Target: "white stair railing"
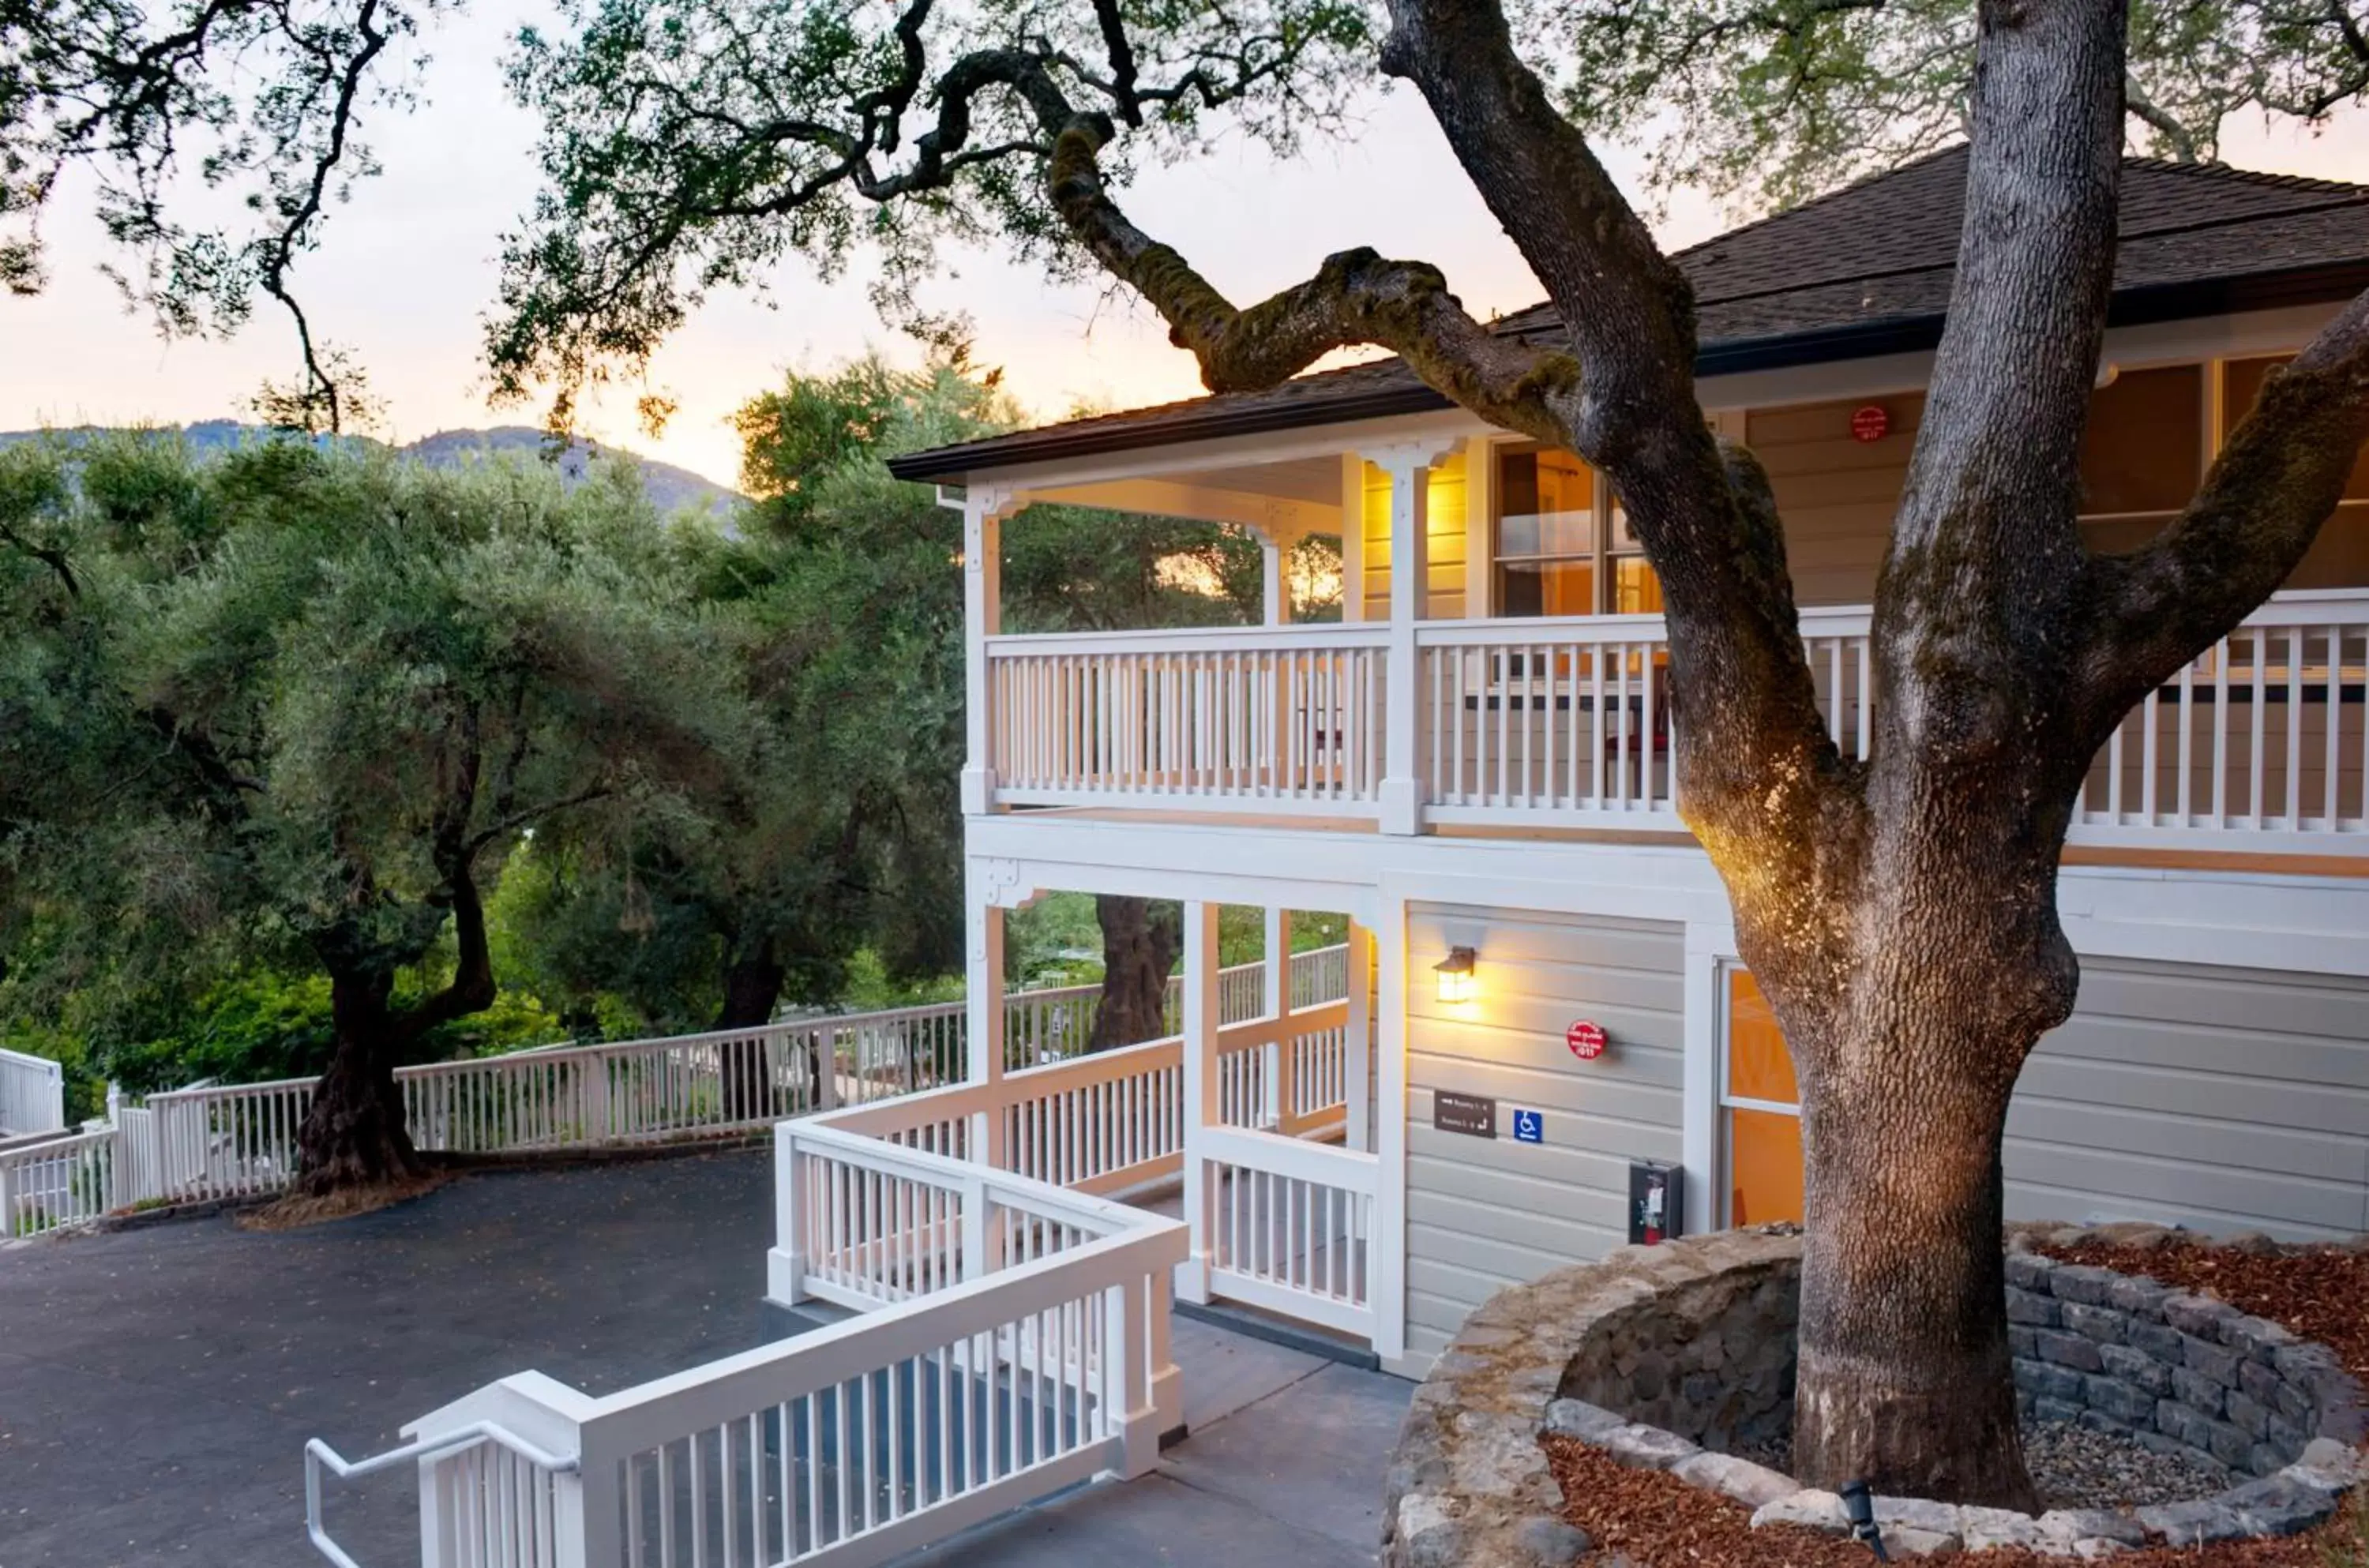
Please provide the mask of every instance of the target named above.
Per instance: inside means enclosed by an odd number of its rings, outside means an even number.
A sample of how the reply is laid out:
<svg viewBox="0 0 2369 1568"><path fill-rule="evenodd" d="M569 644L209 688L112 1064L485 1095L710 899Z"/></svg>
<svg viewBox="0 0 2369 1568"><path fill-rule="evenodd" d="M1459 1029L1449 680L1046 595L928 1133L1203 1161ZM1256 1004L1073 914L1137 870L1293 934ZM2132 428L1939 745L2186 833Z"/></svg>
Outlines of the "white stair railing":
<svg viewBox="0 0 2369 1568"><path fill-rule="evenodd" d="M599 1399L532 1373L502 1380L404 1428L421 1468L424 1568L518 1563L538 1568L713 1568L746 1563L865 1568L1086 1479L1146 1472L1179 1409L1167 1329L1168 1279L1187 1251L1181 1222L810 1122L784 1125L779 1149L788 1278L776 1265L774 1288L855 1307L856 1318ZM487 1441L488 1422L513 1441Z"/></svg>

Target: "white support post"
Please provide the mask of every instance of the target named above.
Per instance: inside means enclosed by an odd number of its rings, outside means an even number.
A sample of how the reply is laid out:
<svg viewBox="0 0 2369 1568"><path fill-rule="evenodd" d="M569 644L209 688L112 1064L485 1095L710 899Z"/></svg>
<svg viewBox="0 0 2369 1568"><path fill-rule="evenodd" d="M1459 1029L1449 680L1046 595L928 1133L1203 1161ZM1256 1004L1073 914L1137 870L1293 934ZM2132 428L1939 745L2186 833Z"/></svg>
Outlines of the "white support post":
<svg viewBox="0 0 2369 1568"><path fill-rule="evenodd" d="M808 1206L802 1202L796 1190L797 1159L795 1122L778 1123L774 1134L773 1155L776 1221L776 1243L768 1255L767 1299L783 1307L792 1306L806 1299L803 1280L812 1251L807 1223Z"/></svg>
<svg viewBox="0 0 2369 1568"><path fill-rule="evenodd" d="M1420 830L1424 799L1419 664L1415 630L1426 609L1429 571L1428 544L1428 484L1430 470L1456 443L1450 440L1397 441L1365 454L1390 478L1390 614L1386 685L1385 767L1379 791L1379 828L1386 834L1413 834Z"/></svg>
<svg viewBox="0 0 2369 1568"><path fill-rule="evenodd" d="M1005 1071L1008 1013L1004 990L1005 910L995 899L998 869L973 860L966 878L967 924L967 1082L977 1085L1000 1085ZM999 1170L1008 1169L1004 1119L999 1104L974 1115L970 1139L971 1157Z"/></svg>
<svg viewBox="0 0 2369 1568"><path fill-rule="evenodd" d="M1373 1149L1374 1095L1372 1064L1373 945L1369 930L1352 921L1347 929L1344 959L1346 974L1346 1013L1345 1056L1346 1144L1351 1150L1365 1151Z"/></svg>
<svg viewBox="0 0 2369 1568"><path fill-rule="evenodd" d="M1365 620L1364 606L1366 568L1365 472L1367 460L1359 453L1353 452L1343 454L1343 499L1341 510L1342 618L1345 623L1356 623Z"/></svg>
<svg viewBox="0 0 2369 1568"><path fill-rule="evenodd" d="M1207 1189L1202 1152L1205 1130L1219 1125L1219 1090L1217 1046L1222 1016L1219 993L1219 904L1189 899L1183 907L1184 967L1182 1024L1183 1102L1185 1143L1184 1163L1183 1206L1191 1231L1189 1257L1176 1270L1176 1294L1197 1304L1208 1301L1208 1256L1214 1239L1214 1207L1219 1196Z"/></svg>
<svg viewBox="0 0 2369 1568"><path fill-rule="evenodd" d="M1274 1036L1265 1047L1265 1126L1280 1130L1297 1104L1294 1085L1295 1064L1288 1020L1292 1010L1291 924L1289 911L1269 907L1265 911L1264 1013L1276 1020Z"/></svg>
<svg viewBox="0 0 2369 1568"><path fill-rule="evenodd" d="M1289 596L1284 542L1276 535L1263 533L1261 537L1264 581L1264 624L1270 626L1283 625L1289 621Z"/></svg>
<svg viewBox="0 0 2369 1568"><path fill-rule="evenodd" d="M994 799L992 692L987 653L987 641L1000 633L1001 523L1026 503L1011 492L991 486L974 486L964 499L964 549L967 753L960 786L962 809L968 815L981 815L990 809Z"/></svg>
<svg viewBox="0 0 2369 1568"><path fill-rule="evenodd" d="M1407 1016L1408 961L1405 900L1385 890L1375 936L1377 949L1379 1067L1375 1110L1375 1145L1379 1168L1374 1235L1369 1242L1371 1292L1376 1319L1373 1349L1387 1368L1405 1356L1406 1293Z"/></svg>

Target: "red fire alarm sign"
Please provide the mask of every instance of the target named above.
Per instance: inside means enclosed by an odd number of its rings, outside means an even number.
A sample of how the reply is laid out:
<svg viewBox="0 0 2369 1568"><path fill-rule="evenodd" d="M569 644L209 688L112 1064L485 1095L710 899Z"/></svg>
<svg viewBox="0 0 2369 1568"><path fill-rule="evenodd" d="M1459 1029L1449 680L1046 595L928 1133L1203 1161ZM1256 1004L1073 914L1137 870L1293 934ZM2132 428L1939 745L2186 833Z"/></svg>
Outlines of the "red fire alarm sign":
<svg viewBox="0 0 2369 1568"><path fill-rule="evenodd" d="M1566 1031L1566 1044L1573 1054L1581 1060L1594 1060L1603 1056L1608 1045L1607 1034L1601 1025L1592 1021L1581 1020L1572 1024Z"/></svg>
<svg viewBox="0 0 2369 1568"><path fill-rule="evenodd" d="M1868 405L1856 409L1851 417L1850 429L1854 440L1862 443L1871 443L1882 440L1889 431L1889 414L1883 406Z"/></svg>

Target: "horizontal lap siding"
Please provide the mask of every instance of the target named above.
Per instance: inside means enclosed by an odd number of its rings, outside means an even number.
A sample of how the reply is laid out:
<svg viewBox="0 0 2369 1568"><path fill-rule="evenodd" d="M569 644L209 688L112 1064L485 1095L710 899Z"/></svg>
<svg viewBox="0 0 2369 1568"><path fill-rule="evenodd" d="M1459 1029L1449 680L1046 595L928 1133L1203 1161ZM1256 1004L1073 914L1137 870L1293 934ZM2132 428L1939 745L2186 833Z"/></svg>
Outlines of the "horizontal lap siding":
<svg viewBox="0 0 2369 1568"><path fill-rule="evenodd" d="M2252 1228L2306 1240L2369 1230L2369 981L2338 977L2089 959L2073 1020L2043 1040L2025 1068L2010 1114L2006 1155L2008 1211L2013 1218L2136 1218L2175 1221L2214 1232Z"/></svg>
<svg viewBox="0 0 2369 1568"><path fill-rule="evenodd" d="M1783 523L1797 601L1804 606L1868 604L1886 545L1923 405L1922 395L1907 395L1754 411L1748 416L1747 441L1769 474ZM1860 442L1850 435L1851 415L1871 401L1885 408L1891 419L1889 432L1876 442Z"/></svg>
<svg viewBox="0 0 2369 1568"><path fill-rule="evenodd" d="M1470 1311L1503 1286L1524 1282L1560 1265L1594 1259L1626 1241L1628 1162L1638 1158L1677 1163L1681 1153L1683 927L1666 924L1417 905L1409 913L1408 1345L1412 1360L1426 1362L1445 1346ZM1441 1089L1497 1098L1501 1136L1495 1140L1433 1130L1433 1092ZM1476 948L1479 1001L1459 1007L1437 1002L1429 967L1457 944ZM1603 1024L1614 1047L1596 1063L1576 1062L1562 1043L1569 1024L1583 1017ZM1510 1122L1515 1106L1545 1113L1545 1144L1515 1143Z"/></svg>

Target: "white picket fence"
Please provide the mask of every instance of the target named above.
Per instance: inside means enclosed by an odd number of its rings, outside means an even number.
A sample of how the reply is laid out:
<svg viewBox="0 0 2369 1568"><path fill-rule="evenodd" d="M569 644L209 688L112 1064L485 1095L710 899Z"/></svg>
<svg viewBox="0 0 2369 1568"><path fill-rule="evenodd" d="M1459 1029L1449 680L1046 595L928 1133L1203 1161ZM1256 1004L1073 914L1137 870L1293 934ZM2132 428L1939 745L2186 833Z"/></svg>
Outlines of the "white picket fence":
<svg viewBox="0 0 2369 1568"><path fill-rule="evenodd" d="M63 1131L65 1125L63 1070L59 1063L16 1051L0 1049L0 1139Z"/></svg>
<svg viewBox="0 0 2369 1568"><path fill-rule="evenodd" d="M963 1080L967 1060L965 1005L949 1002L691 1036L540 1049L396 1070L413 1143L424 1151L482 1154L543 1152L704 1139L759 1131L781 1120L898 1097ZM141 1205L267 1196L285 1189L300 1168L299 1134L316 1081L303 1079L241 1085L210 1085L153 1094L139 1107L110 1097L109 1118L71 1138L0 1150L0 1239L89 1225L108 1213ZM1085 986L1008 996L1007 1032L1061 1046L1044 1059L1065 1060L1082 1053L1098 990ZM1294 996L1337 995L1345 984L1345 949L1332 946L1294 956ZM1263 1007L1263 965L1252 962L1221 972L1221 999L1227 1018L1254 1018ZM1266 1125L1249 1112L1240 1125Z"/></svg>

